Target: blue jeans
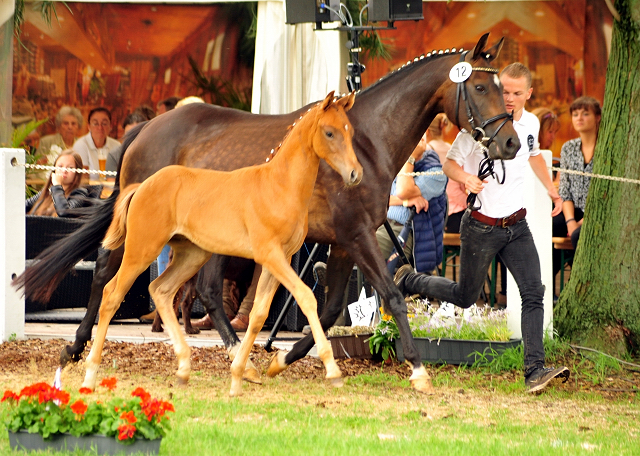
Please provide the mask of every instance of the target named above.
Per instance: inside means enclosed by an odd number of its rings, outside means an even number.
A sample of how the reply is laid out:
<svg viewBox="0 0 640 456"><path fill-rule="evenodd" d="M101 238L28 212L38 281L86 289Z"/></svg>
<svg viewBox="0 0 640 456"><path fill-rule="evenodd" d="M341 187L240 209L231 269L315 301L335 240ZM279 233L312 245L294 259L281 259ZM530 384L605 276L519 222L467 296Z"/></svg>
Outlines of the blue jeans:
<svg viewBox="0 0 640 456"><path fill-rule="evenodd" d="M157 259L158 263L158 276L162 274L167 267L169 262L169 257L170 247L169 245L165 245Z"/></svg>
<svg viewBox="0 0 640 456"><path fill-rule="evenodd" d="M462 217L460 235L461 243L460 266L460 279L457 283L443 277L418 274L408 274L403 283L405 293L433 297L467 309L476 302L484 285L487 271L494 257L498 254L502 261L513 275L519 288L522 302L521 319L521 327L524 349L524 373L527 378L533 371L544 366L543 328L544 310L543 304L544 288L542 284L539 258L526 218L509 227L489 226L471 217L469 209Z"/></svg>

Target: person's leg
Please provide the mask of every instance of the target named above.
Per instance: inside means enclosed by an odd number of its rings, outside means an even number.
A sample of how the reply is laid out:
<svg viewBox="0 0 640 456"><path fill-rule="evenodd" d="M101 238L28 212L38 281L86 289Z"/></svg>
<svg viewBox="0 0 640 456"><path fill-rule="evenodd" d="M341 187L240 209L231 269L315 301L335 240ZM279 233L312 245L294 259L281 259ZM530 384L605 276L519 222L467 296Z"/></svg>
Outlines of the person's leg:
<svg viewBox="0 0 640 456"><path fill-rule="evenodd" d="M581 225L572 233L571 238L572 245L574 249L574 252L577 248L577 246L580 235L582 225ZM576 221L578 221L582 220L584 215L582 210L581 210L577 208L575 210L575 215Z"/></svg>
<svg viewBox="0 0 640 456"><path fill-rule="evenodd" d="M544 367L545 358L543 344L544 305L543 307L544 288L541 277L539 257L530 231L525 219L506 229L509 233L510 239L506 246L501 250L500 254L507 267L514 277L519 289L522 303L521 318L521 326L524 348L524 373L526 378L537 369Z"/></svg>
<svg viewBox="0 0 640 456"><path fill-rule="evenodd" d="M246 331L249 323L249 315L253 307L258 283L262 270L262 266L256 263L254 270L254 272L251 283L247 290L247 292L239 307L236 317L231 320L231 326L237 331Z"/></svg>
<svg viewBox="0 0 640 456"><path fill-rule="evenodd" d="M395 250L395 246L391 240L383 224L376 232L376 238L384 258L388 259ZM405 241L405 245L403 249L405 254L410 261L413 253L413 233L411 232ZM389 221L391 227L397 238L404 226L392 221Z"/></svg>
<svg viewBox="0 0 640 456"><path fill-rule="evenodd" d="M552 237L567 237L567 229L564 215L561 211L560 214L553 217L552 222ZM553 262L553 266L554 288L555 286L555 277L562 267L561 262L561 250L553 248L552 253ZM555 295L555 289L554 292Z"/></svg>
<svg viewBox="0 0 640 456"><path fill-rule="evenodd" d="M410 273L397 281L401 291L407 294L418 294L431 297L452 303L460 307L467 308L474 304L478 298L483 287L488 268L497 252L506 244L506 236L502 228L488 226L472 218L468 211L462 218L461 228L460 281L456 283L444 277Z"/></svg>

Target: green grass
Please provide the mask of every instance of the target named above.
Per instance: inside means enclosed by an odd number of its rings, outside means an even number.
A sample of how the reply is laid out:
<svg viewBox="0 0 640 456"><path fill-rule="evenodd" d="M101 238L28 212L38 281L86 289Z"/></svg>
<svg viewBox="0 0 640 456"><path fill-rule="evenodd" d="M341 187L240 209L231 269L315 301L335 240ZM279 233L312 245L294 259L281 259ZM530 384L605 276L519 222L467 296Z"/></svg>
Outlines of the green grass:
<svg viewBox="0 0 640 456"><path fill-rule="evenodd" d="M334 389L321 382L292 382L268 379L263 386L245 385L242 398L228 398L226 394L229 385L226 379L197 377L187 389L171 389L176 412L172 418L174 428L162 442L160 455L277 455L294 454L337 455L341 454L376 455L400 454L405 455L492 455L605 454L628 455L637 454L640 435L639 401L608 401L592 397L562 398L563 394L552 391L540 396L529 396L521 390L492 392L486 377L492 374L469 368L459 368L455 370L436 372L434 382L439 391L436 396L425 396L410 390L407 382L381 372L349 378L343 389ZM10 455L7 434L0 436L0 455ZM69 452L58 454L81 456L92 453ZM483 391L474 391L474 385L484 384Z"/></svg>
<svg viewBox="0 0 640 456"><path fill-rule="evenodd" d="M469 367L445 366L429 366L437 394L429 396L412 391L408 380L380 369L346 378L344 388L334 389L322 380L295 380L284 377L265 379L263 385L244 384L241 398L228 398L229 377L199 371L193 373L188 389L168 386L172 379L139 377L127 379L126 389L133 384L155 391L155 395L172 400L177 411L172 417L173 429L162 442L160 454L173 456L226 455L485 455L640 455L640 399L637 393L610 395L603 394L596 386L605 384L612 377L631 377L637 388L639 376L623 369L617 361L602 355L577 353L561 341L546 340L545 347L549 364L568 364L572 372L570 388L558 385L552 386L539 396L526 393L522 379L522 348L509 349L488 364ZM0 432L0 456L13 455L9 447L7 434ZM68 452L56 454L82 456L92 453Z"/></svg>

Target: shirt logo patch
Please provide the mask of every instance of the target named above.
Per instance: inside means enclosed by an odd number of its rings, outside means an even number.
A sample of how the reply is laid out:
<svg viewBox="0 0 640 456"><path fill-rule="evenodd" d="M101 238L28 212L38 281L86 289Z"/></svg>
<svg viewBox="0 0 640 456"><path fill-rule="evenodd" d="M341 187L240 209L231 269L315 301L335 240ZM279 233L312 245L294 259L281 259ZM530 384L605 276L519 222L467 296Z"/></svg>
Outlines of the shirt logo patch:
<svg viewBox="0 0 640 456"><path fill-rule="evenodd" d="M530 153L533 149L534 145L534 139L533 135L528 135L527 140L528 147Z"/></svg>

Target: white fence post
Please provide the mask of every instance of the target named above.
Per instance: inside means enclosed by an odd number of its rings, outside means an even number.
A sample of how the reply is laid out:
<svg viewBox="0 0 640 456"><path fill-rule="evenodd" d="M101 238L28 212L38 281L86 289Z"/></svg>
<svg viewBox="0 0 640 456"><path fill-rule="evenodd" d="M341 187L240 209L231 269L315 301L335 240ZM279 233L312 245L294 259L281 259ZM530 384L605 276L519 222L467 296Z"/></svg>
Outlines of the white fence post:
<svg viewBox="0 0 640 456"><path fill-rule="evenodd" d="M0 265L0 318L0 341L6 341L12 338L24 339L25 299L11 286L12 278L24 271L25 267L25 212L24 207L25 171L24 167L13 165L18 163L25 164L25 154L23 149L11 149L1 148L0 181L0 213L2 217L0 224L0 249L3 253Z"/></svg>
<svg viewBox="0 0 640 456"><path fill-rule="evenodd" d="M552 249L552 219L551 214L553 206L546 189L535 175L531 168L529 168L525 180L525 199L524 203L527 210L527 221L533 236L540 260L542 282L546 289L544 295L544 328L549 336L553 337L553 282ZM521 338L521 300L517 285L512 275L508 273L507 281L508 325L513 334L513 338ZM552 165L552 153L548 150L542 150L542 154L548 167Z"/></svg>

